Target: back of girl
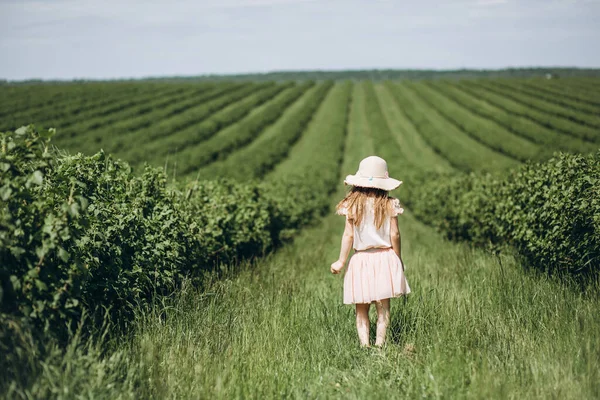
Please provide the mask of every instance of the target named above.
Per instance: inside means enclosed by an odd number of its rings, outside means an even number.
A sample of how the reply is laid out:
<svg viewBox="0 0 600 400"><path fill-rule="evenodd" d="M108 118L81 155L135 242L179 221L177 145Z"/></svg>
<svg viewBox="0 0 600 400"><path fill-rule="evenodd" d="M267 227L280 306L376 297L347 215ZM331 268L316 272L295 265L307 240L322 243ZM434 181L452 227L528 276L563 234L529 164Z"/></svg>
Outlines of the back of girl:
<svg viewBox="0 0 600 400"><path fill-rule="evenodd" d="M343 300L344 304L354 304L356 308L356 326L361 346L369 347L370 324L368 315L370 306L373 302L377 309L377 333L375 345L379 347L385 343L386 334L390 319L390 298L397 297L411 293L404 274L404 265L401 255L401 241L397 216L403 213L399 201L389 195L389 191L396 189L402 182L389 177L386 161L374 155L361 160L357 174L346 176L344 183L352 186L348 194L337 206L337 213L346 217L346 223L342 239L339 259L331 265L331 272L336 275L342 270L352 248L355 252L350 259L344 278L344 289Z"/></svg>

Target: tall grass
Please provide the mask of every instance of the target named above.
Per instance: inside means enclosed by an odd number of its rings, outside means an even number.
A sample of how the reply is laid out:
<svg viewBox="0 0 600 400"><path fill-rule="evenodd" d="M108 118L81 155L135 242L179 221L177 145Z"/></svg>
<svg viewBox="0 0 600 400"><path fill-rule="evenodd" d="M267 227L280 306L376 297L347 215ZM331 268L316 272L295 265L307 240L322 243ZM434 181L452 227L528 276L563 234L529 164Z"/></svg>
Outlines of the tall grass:
<svg viewBox="0 0 600 400"><path fill-rule="evenodd" d="M139 314L128 339L113 344L104 356L97 345L74 343L66 354L51 356L36 383L25 391L16 390L7 397L49 397L52 390L55 397L166 398L265 398L282 397L323 398L463 397L470 398L594 398L600 395L600 347L599 284L592 284L585 291L538 274L525 272L512 256L495 257L470 248L445 242L407 215L402 221L407 272L413 292L407 299L392 300L392 322L388 344L383 350L359 349L352 307L341 304L341 277L329 275L328 264L337 257L337 238L342 228L340 217L330 216L317 227L305 231L296 242L264 260L245 264L235 271L223 270L219 279L209 275L202 291L188 286L177 297Z"/></svg>

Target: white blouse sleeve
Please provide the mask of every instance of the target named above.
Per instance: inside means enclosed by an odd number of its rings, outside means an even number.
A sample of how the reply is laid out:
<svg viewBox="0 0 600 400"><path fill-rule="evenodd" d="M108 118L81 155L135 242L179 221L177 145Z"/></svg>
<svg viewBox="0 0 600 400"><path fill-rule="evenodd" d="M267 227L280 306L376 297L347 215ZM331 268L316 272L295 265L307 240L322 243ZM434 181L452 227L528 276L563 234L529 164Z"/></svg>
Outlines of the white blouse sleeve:
<svg viewBox="0 0 600 400"><path fill-rule="evenodd" d="M392 216L395 217L401 214L403 214L404 210L401 206L399 200L397 199L393 199L392 202Z"/></svg>

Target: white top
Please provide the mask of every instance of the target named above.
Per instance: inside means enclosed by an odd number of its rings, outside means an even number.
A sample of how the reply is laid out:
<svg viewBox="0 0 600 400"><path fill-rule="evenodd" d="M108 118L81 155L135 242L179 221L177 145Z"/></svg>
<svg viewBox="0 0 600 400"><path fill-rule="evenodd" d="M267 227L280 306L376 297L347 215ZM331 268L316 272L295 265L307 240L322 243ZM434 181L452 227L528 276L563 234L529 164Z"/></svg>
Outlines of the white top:
<svg viewBox="0 0 600 400"><path fill-rule="evenodd" d="M392 247L390 230L391 224L391 218L396 216L403 213L404 209L401 207L398 199L392 199L393 204L392 211L390 218L385 218L381 227L378 230L375 223L375 218L373 206L373 198L367 199L366 212L361 223L358 227L354 225L354 233L353 248L357 251L365 250L373 248L388 248ZM345 215L347 219L348 210L345 207L341 207L338 211L338 215Z"/></svg>

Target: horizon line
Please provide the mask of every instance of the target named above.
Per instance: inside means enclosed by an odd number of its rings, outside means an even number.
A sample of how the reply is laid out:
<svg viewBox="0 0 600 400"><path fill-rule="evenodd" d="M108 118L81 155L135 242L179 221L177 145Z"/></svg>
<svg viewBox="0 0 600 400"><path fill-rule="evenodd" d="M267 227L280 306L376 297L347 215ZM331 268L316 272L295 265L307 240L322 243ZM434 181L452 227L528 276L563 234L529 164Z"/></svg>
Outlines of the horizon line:
<svg viewBox="0 0 600 400"><path fill-rule="evenodd" d="M294 69L248 72L220 73L216 72L204 73L193 75L151 75L135 77L133 76L109 77L98 77L44 78L34 77L23 79L11 79L0 77L0 84L13 83L42 82L66 82L89 81L123 81L173 79L186 79L235 78L257 76L264 76L282 74L300 74L321 73L325 74L346 73L391 72L417 73L419 72L440 73L477 72L530 71L572 70L581 71L600 72L600 67L558 66L506 66L508 67L488 68L480 68L466 67L442 69L434 68L362 68L336 69Z"/></svg>

